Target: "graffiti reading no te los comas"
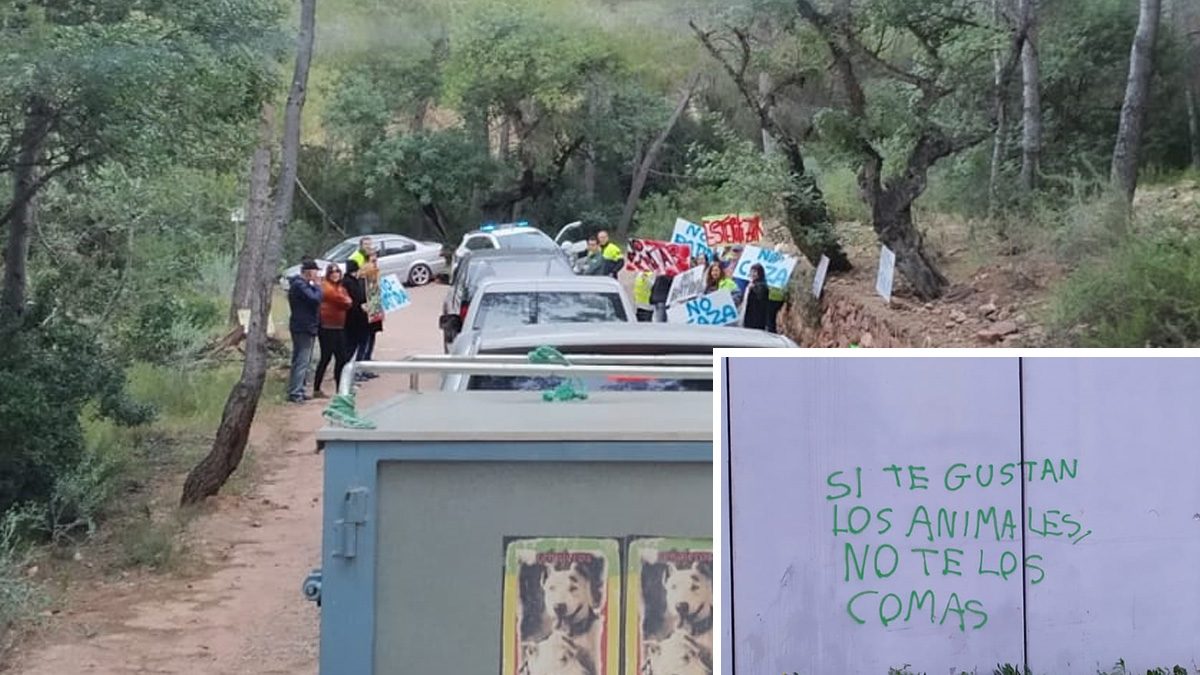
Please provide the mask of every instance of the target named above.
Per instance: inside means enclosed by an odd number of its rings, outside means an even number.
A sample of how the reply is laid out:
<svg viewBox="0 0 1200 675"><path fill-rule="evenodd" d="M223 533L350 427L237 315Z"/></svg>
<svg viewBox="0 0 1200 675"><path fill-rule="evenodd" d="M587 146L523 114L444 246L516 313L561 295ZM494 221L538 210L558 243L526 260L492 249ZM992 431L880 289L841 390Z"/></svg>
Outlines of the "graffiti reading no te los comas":
<svg viewBox="0 0 1200 675"><path fill-rule="evenodd" d="M942 470L918 465L863 467L829 473L826 479L833 537L840 549L841 581L849 587L844 611L855 624L894 627L926 621L961 631L982 629L990 620L984 603L970 594L973 583L945 587L969 578L1038 585L1047 578L1046 565L1041 555L1020 555L1023 527L1028 536L1054 539L1075 544L1092 534L1076 515L1065 510L1013 509L989 503L989 496L1012 495L999 489L1019 482L1051 484L1077 479L1078 459L1049 459L995 465L954 463ZM874 505L889 492L917 493L927 491L931 500L898 511L895 507L863 505L864 491ZM967 495L980 501L968 507L938 505L938 496Z"/></svg>

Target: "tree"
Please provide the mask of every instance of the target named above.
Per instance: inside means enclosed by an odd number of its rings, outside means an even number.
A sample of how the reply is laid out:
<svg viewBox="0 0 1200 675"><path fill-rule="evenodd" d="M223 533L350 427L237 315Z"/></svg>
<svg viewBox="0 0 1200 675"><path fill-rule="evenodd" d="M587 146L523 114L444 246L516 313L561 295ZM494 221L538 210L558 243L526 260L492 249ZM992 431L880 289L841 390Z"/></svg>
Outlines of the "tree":
<svg viewBox="0 0 1200 675"><path fill-rule="evenodd" d="M769 87L760 87L761 82L751 82L749 73L754 52L751 31L746 26L736 25L727 27L727 34L718 36L717 32L701 30L694 21L688 22L700 42L731 79L748 108L755 116L761 129L773 139L775 148L785 157L794 185L783 197L786 214L786 224L802 254L815 266L823 255L830 259L829 270L835 272L849 271L852 266L836 235L826 202L814 177L806 166L800 140L781 123L775 113L776 99L783 89L804 81L800 72L781 79ZM724 50L719 44L728 45Z"/></svg>
<svg viewBox="0 0 1200 675"><path fill-rule="evenodd" d="M299 153L301 116L305 100L314 40L315 0L302 0L297 52L293 77L286 105L279 177L275 187L273 207L262 264L258 269L251 304L251 315L245 360L240 378L228 397L211 451L186 476L180 505L194 504L216 494L237 468L242 458L263 389L267 367L267 345L266 322L269 318L274 271L278 268L282 253L282 239L285 227L291 219Z"/></svg>
<svg viewBox="0 0 1200 675"><path fill-rule="evenodd" d="M1021 53L1023 114L1022 119L1022 155L1021 188L1027 194L1035 189L1040 169L1040 158L1042 146L1042 120L1041 111L1039 61L1037 32L1038 20L1038 0L1020 0L1020 24L1024 39Z"/></svg>
<svg viewBox="0 0 1200 675"><path fill-rule="evenodd" d="M249 176L249 193L244 242L238 257L238 265L230 307L229 326L240 328L238 310L249 309L255 284L259 278L266 245L269 220L267 211L270 207L270 181L272 157L274 143L274 107L268 104L263 104L259 129L259 143L252 158Z"/></svg>
<svg viewBox="0 0 1200 675"><path fill-rule="evenodd" d="M983 97L971 87L988 79L972 69L970 64L984 62L984 57L961 49L958 44L987 44L982 40L969 40L972 34L986 29L987 19L980 21L973 6L932 4L917 0L879 0L866 7L865 18L852 16L847 0L839 0L832 13L819 12L810 0L798 0L798 12L825 42L846 99L845 110L828 110L818 118L820 131L846 149L858 162L858 182L879 240L896 254L897 268L919 298L926 300L939 297L949 283L925 248L924 238L913 222L913 204L926 189L929 170L938 161L980 143L994 128L970 117L974 100ZM893 148L899 140L906 141L907 154L892 176L885 175L886 163L882 149L885 139ZM882 49L872 49L866 44L888 44L882 37L898 32L913 49L890 56ZM1023 39L1020 30L1002 69L1002 84L1015 68ZM875 75L876 104L869 108L863 73Z"/></svg>
<svg viewBox="0 0 1200 675"><path fill-rule="evenodd" d="M1112 157L1111 180L1121 191L1127 202L1131 202L1136 190L1143 132L1147 114L1150 92L1150 86L1154 68L1153 57L1161 11L1161 0L1140 0L1138 25L1130 52L1130 60L1124 100L1121 110L1120 122Z"/></svg>

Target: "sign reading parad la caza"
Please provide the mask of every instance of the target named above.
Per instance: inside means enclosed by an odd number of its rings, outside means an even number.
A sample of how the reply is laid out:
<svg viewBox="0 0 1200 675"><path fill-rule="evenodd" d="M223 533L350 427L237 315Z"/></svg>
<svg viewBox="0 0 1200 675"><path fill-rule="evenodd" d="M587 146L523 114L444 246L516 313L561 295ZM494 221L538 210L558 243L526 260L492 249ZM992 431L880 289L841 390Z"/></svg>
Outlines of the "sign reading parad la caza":
<svg viewBox="0 0 1200 675"><path fill-rule="evenodd" d="M653 240L633 238L629 242L626 254L626 269L635 272L651 272L657 274L676 274L687 269L690 250L688 245Z"/></svg>
<svg viewBox="0 0 1200 675"><path fill-rule="evenodd" d="M668 306L667 310L668 322L701 325L712 325L721 326L736 323L739 317L738 311L730 290L726 289L721 289L714 292L691 299L681 304Z"/></svg>
<svg viewBox="0 0 1200 675"><path fill-rule="evenodd" d="M788 281L796 266L797 259L780 252L755 246L747 246L738 261L733 275L735 279L749 280L751 267L755 264L761 264L764 269L767 285L773 288L786 288Z"/></svg>
<svg viewBox="0 0 1200 675"><path fill-rule="evenodd" d="M757 242L762 239L763 233L761 218L760 214L726 214L715 216L708 216L702 219L707 242L710 247L716 247Z"/></svg>
<svg viewBox="0 0 1200 675"><path fill-rule="evenodd" d="M703 294L705 289L705 278L706 268L701 266L692 268L674 277L668 293L667 304L674 305Z"/></svg>
<svg viewBox="0 0 1200 675"><path fill-rule="evenodd" d="M703 255L711 259L715 254L714 250L708 245L704 227L681 218L677 218L670 243L684 244L688 246L692 257Z"/></svg>

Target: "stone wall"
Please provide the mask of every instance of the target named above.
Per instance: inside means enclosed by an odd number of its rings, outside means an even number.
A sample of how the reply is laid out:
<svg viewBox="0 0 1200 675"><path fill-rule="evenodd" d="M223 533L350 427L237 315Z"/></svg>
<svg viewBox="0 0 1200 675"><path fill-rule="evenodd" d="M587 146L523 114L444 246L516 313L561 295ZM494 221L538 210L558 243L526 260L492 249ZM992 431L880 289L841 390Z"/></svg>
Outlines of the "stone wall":
<svg viewBox="0 0 1200 675"><path fill-rule="evenodd" d="M804 314L813 309L792 305L788 306L779 317L781 331L801 346L807 348L844 348L854 344L867 348L920 347L921 343L901 328L891 324L875 310L851 298L839 293L836 288L826 288L822 295L820 325L814 328Z"/></svg>

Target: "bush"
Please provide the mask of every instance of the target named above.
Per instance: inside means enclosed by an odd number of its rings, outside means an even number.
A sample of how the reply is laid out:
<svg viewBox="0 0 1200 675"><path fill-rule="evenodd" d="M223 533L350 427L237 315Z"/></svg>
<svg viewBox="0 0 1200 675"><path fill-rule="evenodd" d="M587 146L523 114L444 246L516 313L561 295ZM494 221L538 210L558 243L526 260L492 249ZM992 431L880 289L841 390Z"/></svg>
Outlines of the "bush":
<svg viewBox="0 0 1200 675"><path fill-rule="evenodd" d="M220 303L210 298L198 295L164 294L151 294L120 327L119 340L123 351L132 358L162 365L177 365L194 359L206 343L211 330L224 319Z"/></svg>
<svg viewBox="0 0 1200 675"><path fill-rule="evenodd" d="M1054 294L1050 309L1049 325L1052 331L1080 346L1095 347L1183 347L1200 345L1200 240L1186 235L1172 234L1158 239L1132 239L1115 249L1108 255L1078 269Z"/></svg>
<svg viewBox="0 0 1200 675"><path fill-rule="evenodd" d="M37 587L24 573L29 562L26 544L29 531L38 527L42 516L41 510L35 507L25 506L10 509L0 516L0 635L15 622L35 612L44 601Z"/></svg>

